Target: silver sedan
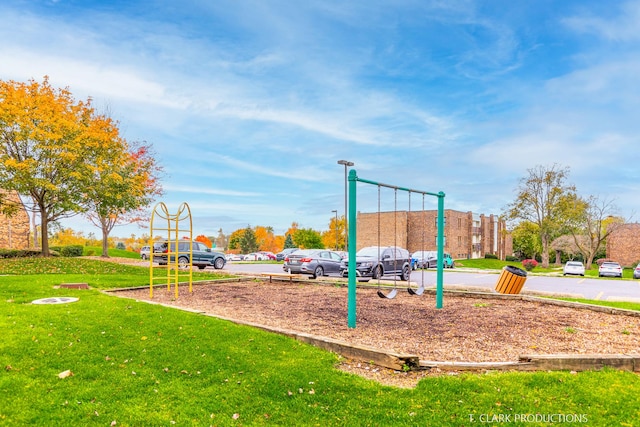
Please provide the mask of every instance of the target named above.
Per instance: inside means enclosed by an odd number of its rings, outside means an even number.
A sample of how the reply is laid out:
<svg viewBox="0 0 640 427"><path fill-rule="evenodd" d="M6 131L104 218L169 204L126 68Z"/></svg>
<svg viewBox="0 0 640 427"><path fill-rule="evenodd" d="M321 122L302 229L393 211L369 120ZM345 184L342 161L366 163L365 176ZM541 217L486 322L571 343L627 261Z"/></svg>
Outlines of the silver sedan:
<svg viewBox="0 0 640 427"><path fill-rule="evenodd" d="M599 277L607 276L622 277L623 273L622 272L622 268L619 263L615 262L603 262L599 268Z"/></svg>
<svg viewBox="0 0 640 427"><path fill-rule="evenodd" d="M286 256L283 266L284 270L293 274L307 274L314 278L331 274L340 274L340 265L342 258L340 254L336 252L328 250L310 249L303 250L298 250Z"/></svg>

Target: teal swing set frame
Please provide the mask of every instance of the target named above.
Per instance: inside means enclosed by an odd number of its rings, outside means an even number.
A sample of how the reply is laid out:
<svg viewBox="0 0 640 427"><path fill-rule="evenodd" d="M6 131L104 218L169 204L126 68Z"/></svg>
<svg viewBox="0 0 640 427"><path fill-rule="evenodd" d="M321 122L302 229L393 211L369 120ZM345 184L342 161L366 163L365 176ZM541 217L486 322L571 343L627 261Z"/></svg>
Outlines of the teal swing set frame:
<svg viewBox="0 0 640 427"><path fill-rule="evenodd" d="M348 328L356 328L356 259L357 237L357 182L361 183L394 189L394 191L405 191L409 193L416 193L425 196L432 196L437 197L438 201L437 228L437 254L439 260L443 260L444 250L444 203L445 193L441 191L437 193L406 188L382 183L361 178L358 177L355 169L350 169L348 177L348 198L349 202L347 223L348 229ZM436 285L436 308L440 310L443 306L443 263L438 262L437 268ZM409 293L416 294L411 292L411 288L409 288Z"/></svg>

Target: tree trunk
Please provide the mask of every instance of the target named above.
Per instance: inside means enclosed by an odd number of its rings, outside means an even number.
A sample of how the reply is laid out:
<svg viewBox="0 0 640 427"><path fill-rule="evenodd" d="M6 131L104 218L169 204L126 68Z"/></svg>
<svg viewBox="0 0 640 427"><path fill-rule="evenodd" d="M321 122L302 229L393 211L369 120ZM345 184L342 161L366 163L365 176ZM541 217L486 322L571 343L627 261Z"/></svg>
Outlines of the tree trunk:
<svg viewBox="0 0 640 427"><path fill-rule="evenodd" d="M48 237L48 216L46 211L42 207L40 208L41 222L41 237L42 255L46 257L50 256Z"/></svg>
<svg viewBox="0 0 640 427"><path fill-rule="evenodd" d="M547 235L543 235L541 239L542 247L541 262L542 260L541 267L544 268L549 268L549 236Z"/></svg>
<svg viewBox="0 0 640 427"><path fill-rule="evenodd" d="M109 231L110 233L109 227L105 223L104 219L101 218L102 240L102 253L101 257L105 257L107 258L109 257L108 252L108 241Z"/></svg>

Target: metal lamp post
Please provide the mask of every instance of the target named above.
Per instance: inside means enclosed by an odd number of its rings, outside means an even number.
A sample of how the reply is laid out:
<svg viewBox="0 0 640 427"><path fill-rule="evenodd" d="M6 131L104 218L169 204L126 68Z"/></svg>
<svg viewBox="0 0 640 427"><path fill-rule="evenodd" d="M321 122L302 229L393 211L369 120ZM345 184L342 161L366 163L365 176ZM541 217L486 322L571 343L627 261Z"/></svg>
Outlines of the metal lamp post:
<svg viewBox="0 0 640 427"><path fill-rule="evenodd" d="M344 194L344 201L345 223L345 251L348 251L348 222L347 217L348 213L347 188L347 180L348 182L347 173L347 168L355 165L354 163L346 160L340 160L336 163L344 166L344 183L345 187Z"/></svg>

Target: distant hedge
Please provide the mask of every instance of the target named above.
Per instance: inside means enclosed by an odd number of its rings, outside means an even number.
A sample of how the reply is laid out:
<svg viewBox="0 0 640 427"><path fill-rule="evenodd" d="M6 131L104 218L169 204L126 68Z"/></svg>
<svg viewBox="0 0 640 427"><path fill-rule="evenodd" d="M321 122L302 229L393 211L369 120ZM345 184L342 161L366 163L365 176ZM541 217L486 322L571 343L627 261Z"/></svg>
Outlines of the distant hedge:
<svg viewBox="0 0 640 427"><path fill-rule="evenodd" d="M486 253L484 257L486 259L498 259L498 256L494 254Z"/></svg>
<svg viewBox="0 0 640 427"><path fill-rule="evenodd" d="M68 246L54 246L50 247L50 253L52 256L75 257L82 256L84 247L81 245L70 245ZM37 257L42 255L41 249L0 249L0 259L5 258Z"/></svg>
<svg viewBox="0 0 640 427"><path fill-rule="evenodd" d="M51 246L49 250L57 252L63 257L78 257L83 255L84 246L80 245L70 245L66 246Z"/></svg>
<svg viewBox="0 0 640 427"><path fill-rule="evenodd" d="M37 257L42 255L41 250L31 249L25 249L21 250L15 249L0 249L0 259L7 258Z"/></svg>

